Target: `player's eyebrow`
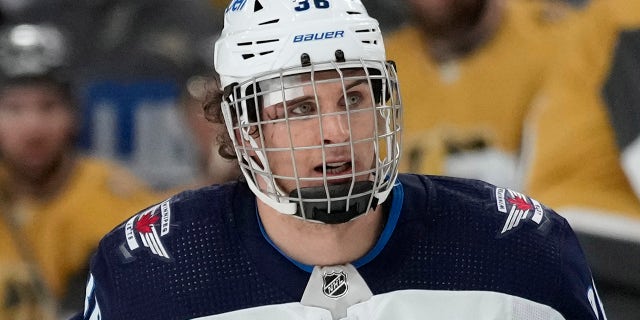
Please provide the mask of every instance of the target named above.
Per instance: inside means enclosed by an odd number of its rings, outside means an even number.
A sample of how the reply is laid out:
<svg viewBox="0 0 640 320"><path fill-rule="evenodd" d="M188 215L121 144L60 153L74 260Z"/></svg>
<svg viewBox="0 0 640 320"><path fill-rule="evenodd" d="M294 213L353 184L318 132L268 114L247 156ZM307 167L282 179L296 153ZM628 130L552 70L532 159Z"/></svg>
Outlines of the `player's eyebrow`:
<svg viewBox="0 0 640 320"><path fill-rule="evenodd" d="M265 109L268 108L278 108L291 105L294 105L300 102L302 102L311 98L312 98L312 95L305 95L300 97L294 98L290 100L285 100L281 102L271 105L265 107Z"/></svg>
<svg viewBox="0 0 640 320"><path fill-rule="evenodd" d="M356 81L352 81L354 82L345 85L345 89L348 90L361 84L365 83L369 84L368 83L367 79L359 79Z"/></svg>
<svg viewBox="0 0 640 320"><path fill-rule="evenodd" d="M303 95L305 96L298 97L290 100L286 100L282 102L277 104L276 106L280 106L298 104L296 103L304 101L313 97L311 96L313 95Z"/></svg>
<svg viewBox="0 0 640 320"><path fill-rule="evenodd" d="M281 102L271 105L264 107L266 108L279 107L283 107L286 105L293 105L306 100L311 99L315 99L313 94L306 95L295 98L289 100L285 100ZM345 84L345 91L349 90L362 84L368 84L368 80L363 78L348 82L346 82L351 80L343 80ZM338 79L340 78L335 78Z"/></svg>

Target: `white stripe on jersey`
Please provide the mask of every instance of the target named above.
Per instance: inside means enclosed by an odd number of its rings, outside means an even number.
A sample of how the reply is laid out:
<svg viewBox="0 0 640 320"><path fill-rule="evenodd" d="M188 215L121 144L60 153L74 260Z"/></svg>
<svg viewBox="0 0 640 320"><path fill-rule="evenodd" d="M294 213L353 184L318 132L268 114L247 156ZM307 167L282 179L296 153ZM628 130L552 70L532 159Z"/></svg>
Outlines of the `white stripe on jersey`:
<svg viewBox="0 0 640 320"><path fill-rule="evenodd" d="M95 307L93 311L89 317L85 317L85 319L92 320L101 320L102 318L100 308L96 297L95 302Z"/></svg>
<svg viewBox="0 0 640 320"><path fill-rule="evenodd" d="M86 295L85 299L84 308L85 311L88 310L89 306L89 301L92 299L93 295L93 291L95 287L94 283L94 279L92 274L90 274L89 280L88 280L86 288ZM86 313L85 316L86 318Z"/></svg>
<svg viewBox="0 0 640 320"><path fill-rule="evenodd" d="M86 293L83 318L89 320L98 320L102 319L101 313L97 299L95 295L95 283L94 278L92 274L90 274L86 289ZM93 309L91 310L91 314L86 313L91 309L91 303L94 303Z"/></svg>
<svg viewBox="0 0 640 320"><path fill-rule="evenodd" d="M509 319L518 320L566 320L559 312L548 306L519 297L501 293L482 291L438 291L416 290L402 290L374 296L369 300L349 307L344 320L367 319L373 320L392 319L410 320L415 319L445 319L468 320ZM321 308L304 306L299 303L287 303L287 304L263 306L199 318L196 320L233 320L256 319L266 320L297 319L332 320L330 311Z"/></svg>

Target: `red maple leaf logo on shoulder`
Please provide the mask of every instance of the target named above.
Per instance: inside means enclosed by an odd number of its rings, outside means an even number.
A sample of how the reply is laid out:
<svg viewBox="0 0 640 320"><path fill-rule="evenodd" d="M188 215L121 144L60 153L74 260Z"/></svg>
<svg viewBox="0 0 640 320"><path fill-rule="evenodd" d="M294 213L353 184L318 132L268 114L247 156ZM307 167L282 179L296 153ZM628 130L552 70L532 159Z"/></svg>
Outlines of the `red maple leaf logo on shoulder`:
<svg viewBox="0 0 640 320"><path fill-rule="evenodd" d="M509 197L508 202L514 205L517 209L522 210L530 210L534 208L534 206L526 201L526 200L522 198L517 197L515 198L510 198Z"/></svg>
<svg viewBox="0 0 640 320"><path fill-rule="evenodd" d="M151 226L156 223L159 219L159 216L157 215L152 216L150 212L148 212L140 217L136 223L135 228L138 232L143 233L148 233L152 232Z"/></svg>

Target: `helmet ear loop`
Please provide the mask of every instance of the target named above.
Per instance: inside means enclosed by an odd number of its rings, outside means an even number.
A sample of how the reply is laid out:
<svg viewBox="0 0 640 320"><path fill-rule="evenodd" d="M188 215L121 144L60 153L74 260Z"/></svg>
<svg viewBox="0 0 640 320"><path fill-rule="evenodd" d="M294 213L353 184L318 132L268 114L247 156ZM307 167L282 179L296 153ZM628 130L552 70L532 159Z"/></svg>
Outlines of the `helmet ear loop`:
<svg viewBox="0 0 640 320"><path fill-rule="evenodd" d="M228 114L230 115L230 108L224 108L223 113L227 124L227 128L233 138L236 145L244 145L244 143L238 143L241 139L250 145L251 150L247 152L242 152L242 157L255 171L264 172L270 172L269 163L263 148L258 143L255 138L251 135L252 127L248 125L249 123L247 106L246 102L242 101L241 106L242 112L239 116L239 127L237 130L233 130L232 122L227 120ZM286 196L285 192L283 191L273 179L264 174L254 174L247 172L250 177L259 177L266 185L267 193L276 194L280 196ZM254 156L258 159L257 161Z"/></svg>
<svg viewBox="0 0 640 320"><path fill-rule="evenodd" d="M376 169L374 175L374 183L377 185L383 184L386 179L396 179L387 175L394 170L388 167L392 164L389 157L395 157L399 152L396 147L393 131L395 130L394 121L392 121L393 113L393 106L394 102L392 98L393 91L388 68L394 68L393 64L387 63L385 67L379 68L367 69L367 77L373 77L374 79L370 78L374 100L376 104L376 119L377 123L376 128L377 136L375 144L376 162ZM379 190L373 193L380 203L385 201L391 191L391 188L386 188L382 191ZM380 132L385 138L385 155L383 159L380 141Z"/></svg>

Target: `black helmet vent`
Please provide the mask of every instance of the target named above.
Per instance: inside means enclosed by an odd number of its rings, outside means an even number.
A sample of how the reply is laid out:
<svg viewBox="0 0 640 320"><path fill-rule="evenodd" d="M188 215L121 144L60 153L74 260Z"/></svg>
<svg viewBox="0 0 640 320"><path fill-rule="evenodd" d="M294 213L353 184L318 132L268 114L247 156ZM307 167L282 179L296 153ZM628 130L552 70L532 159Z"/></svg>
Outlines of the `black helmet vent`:
<svg viewBox="0 0 640 320"><path fill-rule="evenodd" d="M273 19L275 20L264 21L266 22L259 23L259 25L265 25L277 23L279 22L279 19Z"/></svg>
<svg viewBox="0 0 640 320"><path fill-rule="evenodd" d="M263 7L259 1L257 0L256 0L254 4L254 12L255 12L259 11L263 9Z"/></svg>

